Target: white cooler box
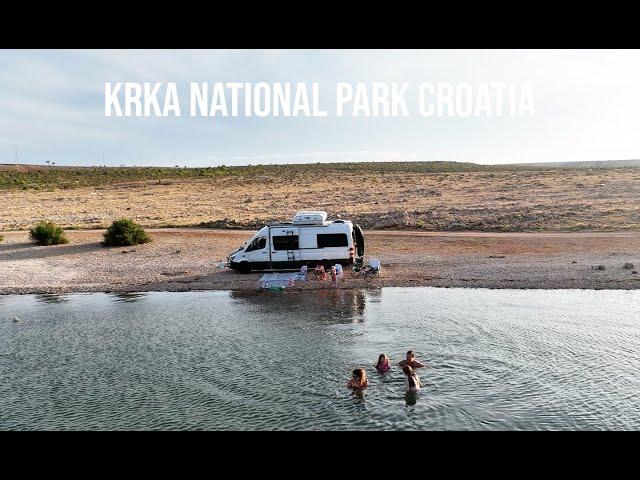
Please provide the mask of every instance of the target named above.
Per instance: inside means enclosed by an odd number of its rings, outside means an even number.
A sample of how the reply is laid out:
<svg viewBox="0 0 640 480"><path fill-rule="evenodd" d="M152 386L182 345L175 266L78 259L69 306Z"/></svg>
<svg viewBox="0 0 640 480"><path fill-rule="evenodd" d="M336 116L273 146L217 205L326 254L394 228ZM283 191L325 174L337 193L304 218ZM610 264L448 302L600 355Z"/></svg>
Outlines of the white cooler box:
<svg viewBox="0 0 640 480"><path fill-rule="evenodd" d="M309 211L305 212L298 212L293 218L293 223L298 225L302 224L313 225L324 225L326 221L327 216L326 212L322 211Z"/></svg>

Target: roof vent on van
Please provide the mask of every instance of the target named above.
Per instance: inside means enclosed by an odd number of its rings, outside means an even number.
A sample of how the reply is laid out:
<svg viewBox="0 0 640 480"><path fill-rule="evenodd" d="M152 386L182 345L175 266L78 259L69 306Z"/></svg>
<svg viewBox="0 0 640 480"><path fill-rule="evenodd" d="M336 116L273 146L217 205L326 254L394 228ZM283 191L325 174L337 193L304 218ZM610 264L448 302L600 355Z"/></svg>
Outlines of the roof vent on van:
<svg viewBox="0 0 640 480"><path fill-rule="evenodd" d="M299 225L303 224L318 225L323 225L326 221L327 216L326 212L322 211L302 211L297 213L293 218L293 224Z"/></svg>

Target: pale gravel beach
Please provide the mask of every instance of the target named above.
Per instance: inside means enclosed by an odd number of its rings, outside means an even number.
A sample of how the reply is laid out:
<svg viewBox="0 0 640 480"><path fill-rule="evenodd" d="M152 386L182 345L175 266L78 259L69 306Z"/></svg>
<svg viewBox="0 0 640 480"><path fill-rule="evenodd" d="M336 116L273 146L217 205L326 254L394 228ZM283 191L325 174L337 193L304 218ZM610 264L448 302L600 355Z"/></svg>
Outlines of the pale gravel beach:
<svg viewBox="0 0 640 480"><path fill-rule="evenodd" d="M640 232L519 233L380 231L365 230L366 258L380 258L383 272L379 277L365 278L348 269L337 288L374 288L392 286L557 289L640 289L640 275L634 272L640 268ZM30 243L27 231L4 231L4 240L0 245L0 294L215 290L258 290L261 273L240 274L221 266L227 255L251 237L254 231L177 228L148 230L153 239L152 243L130 247L102 247L102 230L67 231L70 244L44 247ZM310 274L308 282L297 282L295 289L334 288L329 281L313 281ZM624 268L625 263L634 263L634 268Z"/></svg>

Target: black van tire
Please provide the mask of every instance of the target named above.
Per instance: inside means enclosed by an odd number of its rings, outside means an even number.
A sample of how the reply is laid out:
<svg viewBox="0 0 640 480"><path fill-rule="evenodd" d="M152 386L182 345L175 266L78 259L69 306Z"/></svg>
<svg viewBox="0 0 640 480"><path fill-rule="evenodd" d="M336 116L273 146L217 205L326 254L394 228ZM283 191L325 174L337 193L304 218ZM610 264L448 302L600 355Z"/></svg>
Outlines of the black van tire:
<svg viewBox="0 0 640 480"><path fill-rule="evenodd" d="M248 262L241 262L238 267L238 269L239 273L243 274L247 274L251 272L252 268L250 263Z"/></svg>

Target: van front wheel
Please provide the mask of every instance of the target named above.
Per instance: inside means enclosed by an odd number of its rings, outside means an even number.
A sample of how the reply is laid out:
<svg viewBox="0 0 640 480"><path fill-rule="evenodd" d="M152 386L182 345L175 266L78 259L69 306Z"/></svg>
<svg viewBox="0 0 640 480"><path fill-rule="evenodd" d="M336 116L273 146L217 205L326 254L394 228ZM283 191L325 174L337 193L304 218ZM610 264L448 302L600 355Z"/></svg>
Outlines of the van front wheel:
<svg viewBox="0 0 640 480"><path fill-rule="evenodd" d="M238 269L239 273L243 274L247 274L251 272L252 269L250 264L248 263L250 262L243 262L239 265Z"/></svg>

